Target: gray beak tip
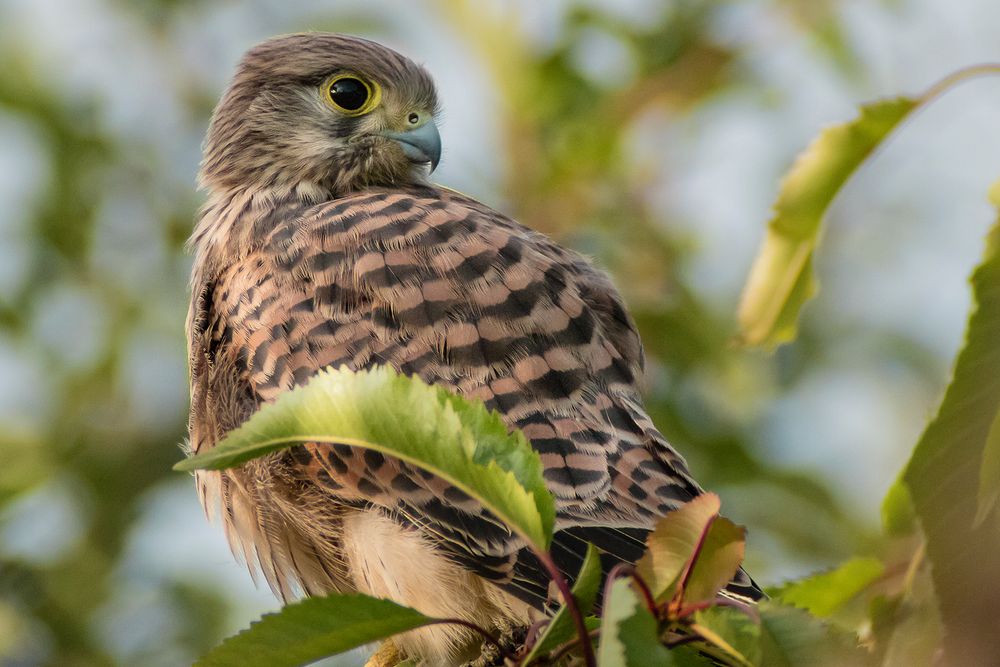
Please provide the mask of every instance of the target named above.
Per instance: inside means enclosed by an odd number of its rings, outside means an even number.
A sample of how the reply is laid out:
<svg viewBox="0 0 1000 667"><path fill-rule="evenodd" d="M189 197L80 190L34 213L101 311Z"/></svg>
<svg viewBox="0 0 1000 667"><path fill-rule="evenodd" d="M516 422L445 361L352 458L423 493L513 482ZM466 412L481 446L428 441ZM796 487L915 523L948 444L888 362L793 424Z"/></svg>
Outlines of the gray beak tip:
<svg viewBox="0 0 1000 667"><path fill-rule="evenodd" d="M416 163L429 163L431 173L435 170L440 160L441 152L441 139L436 125L432 120L414 129L401 132L387 132L383 135L398 142L407 158Z"/></svg>

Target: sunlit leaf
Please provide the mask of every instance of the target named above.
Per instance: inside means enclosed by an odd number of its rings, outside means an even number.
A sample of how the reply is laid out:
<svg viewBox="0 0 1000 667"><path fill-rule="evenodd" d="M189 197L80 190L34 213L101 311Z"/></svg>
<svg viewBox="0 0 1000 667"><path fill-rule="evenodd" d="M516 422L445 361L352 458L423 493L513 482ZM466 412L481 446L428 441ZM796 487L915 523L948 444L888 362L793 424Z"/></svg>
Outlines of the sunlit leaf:
<svg viewBox="0 0 1000 667"><path fill-rule="evenodd" d="M707 492L669 513L658 522L653 532L647 537L647 551L636 564L636 571L646 582L656 599L661 600L672 595L676 585L714 518L718 516L721 505L719 496Z"/></svg>
<svg viewBox="0 0 1000 667"><path fill-rule="evenodd" d="M859 557L850 560L833 570L813 575L801 580L783 585L780 589L770 592L773 598L786 604L808 610L812 614L819 617L829 617L853 599L883 574L884 566L879 559Z"/></svg>
<svg viewBox="0 0 1000 667"><path fill-rule="evenodd" d="M662 667L674 664L671 654L660 642L656 620L640 601L628 578L620 578L611 583L609 598L605 601L601 627L598 660L601 667Z"/></svg>
<svg viewBox="0 0 1000 667"><path fill-rule="evenodd" d="M683 583L685 591L684 600L689 603L712 599L717 591L731 580L743 559L744 551L744 529L719 516L721 503L717 495L706 492L663 517L647 539L647 551L636 564L637 573L646 581L657 600L671 597L679 584Z"/></svg>
<svg viewBox="0 0 1000 667"><path fill-rule="evenodd" d="M1000 534L994 520L975 524L980 502L981 465L1000 405L1000 221L991 229L984 258L972 277L974 307L968 323L964 345L957 358L952 378L938 412L924 432L902 477L909 489L926 541L926 548L945 632L945 651L948 664L980 664L1000 654L1000 633L996 633L996 619L1000 617L1000 599L992 582L1000 581Z"/></svg>
<svg viewBox="0 0 1000 667"><path fill-rule="evenodd" d="M195 667L296 667L428 624L434 620L412 609L388 601L360 595L333 595L328 597L309 598L286 606L279 612L266 615L238 634L229 638L198 661Z"/></svg>
<svg viewBox="0 0 1000 667"><path fill-rule="evenodd" d="M741 341L745 344L772 347L794 339L801 308L818 290L812 266L814 251L820 235L822 221L831 203L853 173L913 111L960 82L977 75L1000 72L996 65L983 65L957 71L933 86L921 96L882 100L863 105L857 118L849 122L832 126L822 131L800 156L782 181L764 242L753 265L742 296L738 314Z"/></svg>
<svg viewBox="0 0 1000 667"><path fill-rule="evenodd" d="M598 551L593 544L588 544L584 560L572 590L573 595L582 614L589 614L595 604L601 583L602 570ZM561 644L573 638L575 631L575 626L566 606L562 606L556 613L525 659L525 664L530 664L532 660L548 653Z"/></svg>
<svg viewBox="0 0 1000 667"><path fill-rule="evenodd" d="M497 413L487 411L481 402L467 401L439 387L429 386L417 378L401 376L386 368L355 372L343 368L322 370L305 385L281 394L275 402L262 408L214 448L176 464L178 470L227 468L302 442L341 443L382 452L433 472L476 499L539 550L549 545L554 521L554 502L543 481L541 460L518 430L511 434Z"/></svg>
<svg viewBox="0 0 1000 667"><path fill-rule="evenodd" d="M782 182L764 243L753 266L738 309L742 341L747 344L773 346L794 339L798 314L802 306L817 291L812 269L812 259L822 220L829 206L844 184L864 160L917 105L917 100L908 98L878 101L861 107L859 116L853 121L831 127L823 131L797 160Z"/></svg>
<svg viewBox="0 0 1000 667"><path fill-rule="evenodd" d="M745 549L745 528L736 525L724 517L716 517L711 523L684 587L684 601L690 604L714 599L718 591L732 580L743 561Z"/></svg>

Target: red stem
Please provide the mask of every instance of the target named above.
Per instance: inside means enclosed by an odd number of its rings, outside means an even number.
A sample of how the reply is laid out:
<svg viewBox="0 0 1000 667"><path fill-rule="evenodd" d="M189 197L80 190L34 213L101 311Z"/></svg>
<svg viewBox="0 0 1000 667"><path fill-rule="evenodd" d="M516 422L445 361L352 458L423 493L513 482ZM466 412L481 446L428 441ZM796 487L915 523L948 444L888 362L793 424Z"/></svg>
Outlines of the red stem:
<svg viewBox="0 0 1000 667"><path fill-rule="evenodd" d="M623 576L627 576L631 578L641 593L647 608L655 617L659 618L659 612L657 604L651 590L646 582L637 572L634 566L628 563L621 562L613 566L608 575L605 584L605 589L604 600L607 601L610 590L610 584L617 578Z"/></svg>
<svg viewBox="0 0 1000 667"><path fill-rule="evenodd" d="M645 600L646 605L649 610L655 617L659 618L659 609L654 596L646 581L637 573L633 567L630 572L633 582L637 585Z"/></svg>
<svg viewBox="0 0 1000 667"><path fill-rule="evenodd" d="M523 654L526 655L531 652L540 636L542 629L551 622L551 619L543 618L531 624L527 629L523 649Z"/></svg>
<svg viewBox="0 0 1000 667"><path fill-rule="evenodd" d="M583 616L566 580L548 552L535 551L535 555L543 565L561 593L568 611L574 622L581 644L584 662L587 667L597 667L596 659Z"/></svg>
<svg viewBox="0 0 1000 667"><path fill-rule="evenodd" d="M688 581L700 555L712 525L719 515L717 513L709 519L701 533L693 551L685 566L679 579L675 596L682 596L687 587Z"/></svg>

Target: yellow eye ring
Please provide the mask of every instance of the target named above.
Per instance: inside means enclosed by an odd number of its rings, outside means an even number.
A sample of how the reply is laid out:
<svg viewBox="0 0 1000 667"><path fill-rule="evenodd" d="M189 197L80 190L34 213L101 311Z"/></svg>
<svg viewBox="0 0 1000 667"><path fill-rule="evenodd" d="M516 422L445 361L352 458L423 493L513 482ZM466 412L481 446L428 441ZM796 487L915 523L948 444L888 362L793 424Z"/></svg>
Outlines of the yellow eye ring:
<svg viewBox="0 0 1000 667"><path fill-rule="evenodd" d="M330 78L323 85L321 91L324 102L335 111L350 116L358 116L371 112L381 101L381 89L377 83L369 81L355 74L349 73L341 73Z"/></svg>

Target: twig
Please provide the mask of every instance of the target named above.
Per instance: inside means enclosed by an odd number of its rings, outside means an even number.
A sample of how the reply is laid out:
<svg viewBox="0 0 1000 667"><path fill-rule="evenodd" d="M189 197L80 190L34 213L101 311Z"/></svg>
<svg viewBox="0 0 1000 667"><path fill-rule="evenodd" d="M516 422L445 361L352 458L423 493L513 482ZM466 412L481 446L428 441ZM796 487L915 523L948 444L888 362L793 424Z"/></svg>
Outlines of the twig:
<svg viewBox="0 0 1000 667"><path fill-rule="evenodd" d="M610 586L613 581L619 577L626 576L631 578L642 595L647 609L657 618L659 609L651 590L646 582L637 572L634 566L629 563L620 562L613 566L608 575L605 582L604 600L607 601L610 590Z"/></svg>
<svg viewBox="0 0 1000 667"><path fill-rule="evenodd" d="M538 640L543 628L551 622L551 618L544 618L534 622L527 628L523 648L524 655L528 655L534 647Z"/></svg>
<svg viewBox="0 0 1000 667"><path fill-rule="evenodd" d="M548 552L535 551L535 554L546 569L558 588L563 598L568 612L572 618L578 634L581 640L589 636L583 616L566 580ZM582 650L584 662L587 667L597 667L596 658L592 645L589 641L582 641Z"/></svg>

